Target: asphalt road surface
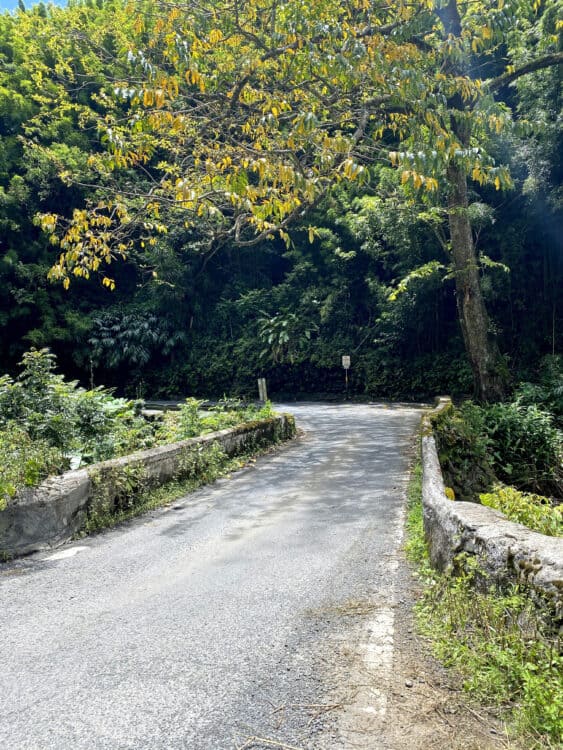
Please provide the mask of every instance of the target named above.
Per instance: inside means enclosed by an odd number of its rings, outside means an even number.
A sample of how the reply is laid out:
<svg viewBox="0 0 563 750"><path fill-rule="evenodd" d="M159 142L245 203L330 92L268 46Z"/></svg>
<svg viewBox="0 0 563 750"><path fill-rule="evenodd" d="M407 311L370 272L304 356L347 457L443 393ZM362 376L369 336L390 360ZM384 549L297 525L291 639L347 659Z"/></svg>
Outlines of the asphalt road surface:
<svg viewBox="0 0 563 750"><path fill-rule="evenodd" d="M289 406L305 434L278 452L260 458L255 465L135 521L60 548L0 566L0 747L10 750L234 750L238 748L321 748L351 747L339 730L338 709L327 702L331 696L347 693L346 643L353 650L360 637L354 613L374 612L364 647L377 668L389 668L393 624L388 603L393 594L394 555L400 542L409 454L421 411L411 407L375 405L305 405ZM380 706L363 705L362 712L384 711L384 697ZM375 738L366 746L377 748Z"/></svg>

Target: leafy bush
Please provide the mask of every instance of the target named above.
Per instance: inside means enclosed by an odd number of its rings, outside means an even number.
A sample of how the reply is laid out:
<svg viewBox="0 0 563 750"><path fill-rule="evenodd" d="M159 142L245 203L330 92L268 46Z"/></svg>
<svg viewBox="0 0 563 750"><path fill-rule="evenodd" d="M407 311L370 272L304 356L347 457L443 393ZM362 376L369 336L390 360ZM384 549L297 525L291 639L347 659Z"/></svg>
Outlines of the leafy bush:
<svg viewBox="0 0 563 750"><path fill-rule="evenodd" d="M547 495L563 497L563 434L554 427L551 415L534 405L524 406L517 402L494 404L483 409L485 433L489 439L492 451L494 470L499 479L520 489Z"/></svg>
<svg viewBox="0 0 563 750"><path fill-rule="evenodd" d="M524 406L519 403L501 403L482 407L466 401L459 409L447 409L432 419L439 455L446 484L454 489L456 498L475 502L478 495L489 490L497 479L514 486L521 490L559 497L563 497L563 434L555 428L550 414L539 409L535 405Z"/></svg>
<svg viewBox="0 0 563 750"><path fill-rule="evenodd" d="M267 418L274 414L270 402L261 407L250 405L246 406L235 400L226 401L206 410L201 409L204 402L193 398L188 398L180 407L178 412L169 411L165 413L163 420L157 431L157 439L159 443L178 441L204 434L236 426L242 423Z"/></svg>
<svg viewBox="0 0 563 750"><path fill-rule="evenodd" d="M480 499L483 504L501 511L511 520L522 524L531 529L550 536L563 536L563 511L558 507L553 507L548 498L533 494L523 493L512 487L497 485L491 493L481 494Z"/></svg>
<svg viewBox="0 0 563 750"><path fill-rule="evenodd" d="M491 443L485 428L485 411L471 402L465 402L460 409L447 408L431 420L436 438L439 457L446 485L454 490L456 499L476 502L478 494L490 488L495 480L491 450Z"/></svg>
<svg viewBox="0 0 563 750"><path fill-rule="evenodd" d="M272 416L270 404L260 408L229 401L206 413L201 410L202 402L192 398L186 400L178 412L168 412L157 427L139 415L142 403L118 398L103 388L85 390L55 373L55 357L46 349L32 350L23 355L21 374L14 380L8 376L0 376L0 458L3 471L0 481L0 509L21 487L35 485L48 475L111 458L121 456L159 444L172 442L237 425L244 422Z"/></svg>
<svg viewBox="0 0 563 750"><path fill-rule="evenodd" d="M202 416L200 412L203 402L194 398L188 398L180 406L178 411L166 411L158 427L156 437L159 444L178 441L197 436L201 433L203 428L202 421Z"/></svg>
<svg viewBox="0 0 563 750"><path fill-rule="evenodd" d="M46 349L32 350L23 355L21 372L15 380L7 376L0 377L0 452L2 457L3 473L0 482L0 495L4 503L14 496L18 488L37 484L48 475L59 473L67 469L125 454L155 444L152 428L138 413L140 405L113 396L102 388L87 391L79 387L76 382L68 382L60 375L55 373L55 357Z"/></svg>
<svg viewBox="0 0 563 750"><path fill-rule="evenodd" d="M202 430L202 418L200 413L200 409L202 402L194 398L187 398L184 403L180 406L178 424L182 438L187 438L194 437L200 434Z"/></svg>
<svg viewBox="0 0 563 750"><path fill-rule="evenodd" d="M142 449L152 447L156 442L152 425L139 415L141 403L115 397L102 388L88 391L77 389L74 394L73 414L76 424L75 446L72 452L76 463L90 463L124 455Z"/></svg>
<svg viewBox="0 0 563 750"><path fill-rule="evenodd" d="M62 376L54 374L55 358L47 349L37 350L33 349L24 354L21 364L22 370L15 382L9 376L3 376L0 380L0 430L10 421L15 421L26 430L31 440L44 440L66 452L71 452L74 440L74 420L72 416L71 395L76 388L76 383L66 383Z"/></svg>
<svg viewBox="0 0 563 750"><path fill-rule="evenodd" d="M563 429L563 356L559 355L544 357L544 359L540 365L539 383L521 383L515 394L516 401L523 406L534 405L552 414L556 425L559 429Z"/></svg>
<svg viewBox="0 0 563 750"><path fill-rule="evenodd" d="M87 391L79 387L75 381L66 382L62 376L55 373L55 357L46 349L37 350L33 349L24 354L21 364L22 371L15 381L7 376L0 377L0 430L5 428L8 421L16 421L26 432L32 441L43 441L48 445L58 448L75 469L82 464L122 455L155 444L150 425L139 416L139 403L117 398L102 388Z"/></svg>
<svg viewBox="0 0 563 750"><path fill-rule="evenodd" d="M45 440L39 439L33 440L25 429L10 421L0 433L0 465L2 469L0 476L0 510L4 509L8 501L14 497L19 488L37 485L40 481L49 475L60 473L69 467L68 461L61 452L59 448L49 445Z"/></svg>

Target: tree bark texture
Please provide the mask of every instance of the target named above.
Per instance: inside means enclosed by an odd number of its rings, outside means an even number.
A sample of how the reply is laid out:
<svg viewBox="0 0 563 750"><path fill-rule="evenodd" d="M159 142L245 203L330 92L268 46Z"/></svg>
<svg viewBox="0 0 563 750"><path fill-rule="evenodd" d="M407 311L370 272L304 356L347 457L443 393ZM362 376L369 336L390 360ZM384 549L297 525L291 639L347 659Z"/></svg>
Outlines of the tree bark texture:
<svg viewBox="0 0 563 750"><path fill-rule="evenodd" d="M456 303L465 346L473 372L475 397L480 401L497 401L505 398L507 387L507 373L495 337L489 329L489 320L480 285L478 260L468 213L468 203L467 174L461 166L452 161L447 171L449 193L448 208L452 261L456 287ZM456 117L456 111L464 112L467 106L457 93L449 102L452 129L464 146L469 146L471 135L471 121L464 117ZM443 25L445 34L460 38L462 33L461 20L457 0L450 0L437 13ZM467 74L468 61L448 62L452 74Z"/></svg>
<svg viewBox="0 0 563 750"><path fill-rule="evenodd" d="M480 286L478 264L468 212L467 177L463 169L454 164L450 164L448 171L449 194L448 209L453 268L455 277L457 309L465 345L473 372L476 398L482 401L499 401L506 395L506 371L495 338L489 331L489 321Z"/></svg>

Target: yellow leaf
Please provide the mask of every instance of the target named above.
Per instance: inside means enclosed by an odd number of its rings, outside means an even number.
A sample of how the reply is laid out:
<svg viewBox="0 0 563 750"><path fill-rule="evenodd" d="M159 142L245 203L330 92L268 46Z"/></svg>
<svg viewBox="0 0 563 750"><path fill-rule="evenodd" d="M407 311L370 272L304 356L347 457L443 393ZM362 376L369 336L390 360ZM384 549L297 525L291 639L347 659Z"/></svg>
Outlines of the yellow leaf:
<svg viewBox="0 0 563 750"><path fill-rule="evenodd" d="M315 236L315 231L314 227L310 226L309 225L308 232L308 236L309 242L312 244L314 242Z"/></svg>
<svg viewBox="0 0 563 750"><path fill-rule="evenodd" d="M213 44L217 43L223 39L223 35L220 29L212 29L209 34L209 41Z"/></svg>

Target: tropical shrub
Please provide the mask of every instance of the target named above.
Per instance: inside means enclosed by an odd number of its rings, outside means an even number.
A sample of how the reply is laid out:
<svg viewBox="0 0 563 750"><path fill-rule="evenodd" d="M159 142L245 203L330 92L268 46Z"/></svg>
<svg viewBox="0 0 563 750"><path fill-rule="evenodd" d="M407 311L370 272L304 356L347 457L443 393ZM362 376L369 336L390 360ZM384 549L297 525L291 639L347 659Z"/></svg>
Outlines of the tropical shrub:
<svg viewBox="0 0 563 750"><path fill-rule="evenodd" d="M553 416L534 405L523 405L517 402L493 404L483 409L484 419L483 423L485 434L490 442L494 473L499 479L522 490L548 495L563 497L563 435L553 424Z"/></svg>
<svg viewBox="0 0 563 750"><path fill-rule="evenodd" d="M233 401L220 403L214 408L202 409L203 402L192 398L186 399L177 412L167 412L160 422L152 423L140 416L142 402L117 398L103 388L87 390L55 373L55 357L46 349L32 350L23 355L21 372L15 380L8 376L0 377L0 465L4 466L0 485L0 509L21 487L37 485L46 476L158 445L177 441L271 416L273 412L269 403L260 408Z"/></svg>
<svg viewBox="0 0 563 750"><path fill-rule="evenodd" d="M155 444L150 425L139 415L140 403L114 397L109 391L99 388L87 391L79 387L76 381L65 381L63 376L54 372L56 364L55 357L46 349L37 350L33 349L22 356L20 375L14 380L8 376L0 378L0 430L4 429L9 421L14 421L26 432L32 441L41 441L50 446L58 448L74 468L82 464L117 456Z"/></svg>
<svg viewBox="0 0 563 750"><path fill-rule="evenodd" d="M156 434L156 438L159 443L173 442L232 427L242 423L271 417L274 413L269 402L261 407L253 405L246 405L236 400L220 402L215 406L202 409L204 402L193 398L188 398L180 406L177 412L172 411L166 412Z"/></svg>
<svg viewBox="0 0 563 750"><path fill-rule="evenodd" d="M451 408L432 418L440 460L446 484L453 489L457 499L477 501L477 496L491 489L497 479L520 490L555 497L563 497L563 434L554 426L552 416L534 405L525 406L518 402L479 406L469 401L461 405L459 409Z"/></svg>
<svg viewBox="0 0 563 750"><path fill-rule="evenodd" d="M71 395L76 388L76 384L64 382L63 377L54 373L55 357L46 349L32 349L23 356L20 375L14 380L8 376L3 376L0 380L0 430L10 421L15 421L26 430L32 440L44 440L66 452L72 451L75 430L72 412L72 400Z"/></svg>
<svg viewBox="0 0 563 750"><path fill-rule="evenodd" d="M495 480L493 469L493 459L491 451L491 441L485 428L485 410L471 402L466 402L458 409L451 407L444 410L432 419L434 433L436 438L439 457L446 485L453 489L456 499L475 502L478 495L491 487Z"/></svg>
<svg viewBox="0 0 563 750"><path fill-rule="evenodd" d="M81 463L90 463L128 454L134 451L151 447L157 443L152 425L139 415L142 403L114 397L110 392L101 388L87 391L78 388L74 395L73 415L76 422L76 437L73 457Z"/></svg>
<svg viewBox="0 0 563 750"><path fill-rule="evenodd" d="M515 401L524 406L535 405L544 411L548 411L553 417L555 424L559 429L563 429L563 355L549 355L542 360L539 371L539 381L535 383L525 382L520 385L515 393Z"/></svg>
<svg viewBox="0 0 563 750"><path fill-rule="evenodd" d="M0 475L0 510L4 509L9 500L13 498L19 488L37 485L40 481L49 475L59 473L69 467L69 463L62 453L59 448L49 445L47 441L42 439L33 440L25 429L10 420L0 432L0 464L2 468Z"/></svg>

